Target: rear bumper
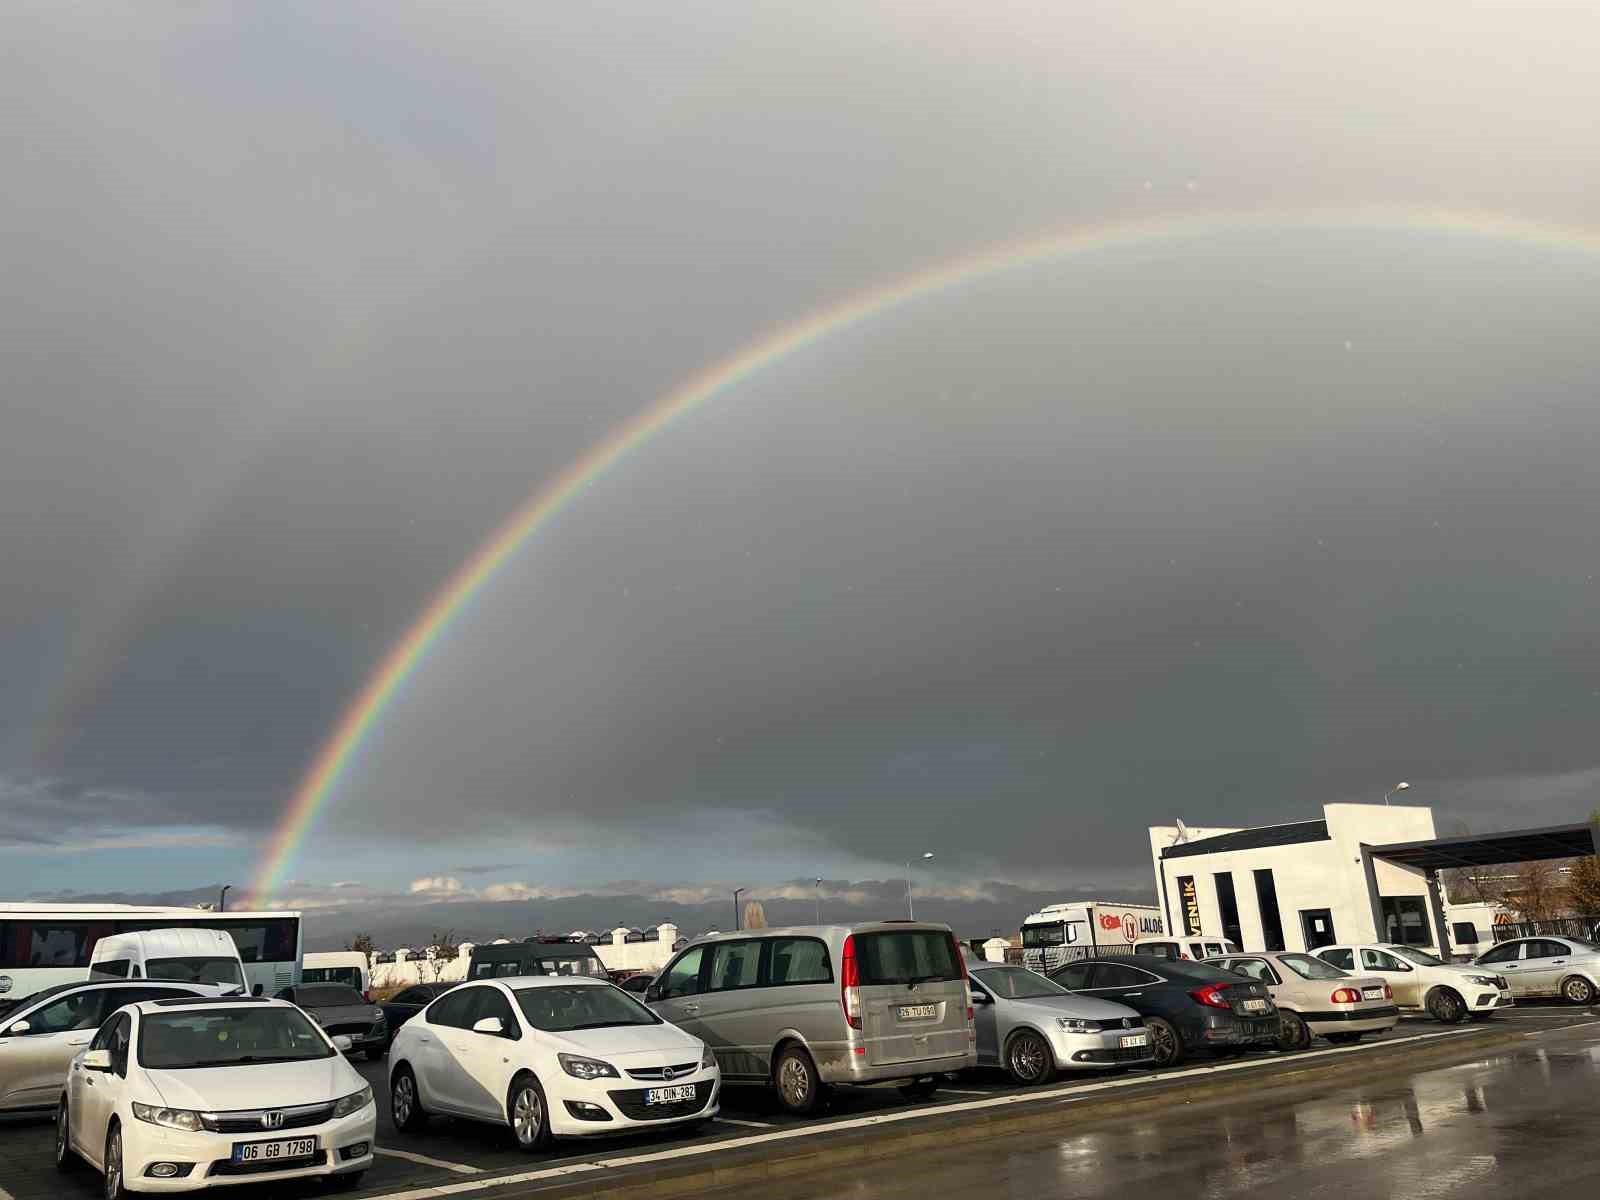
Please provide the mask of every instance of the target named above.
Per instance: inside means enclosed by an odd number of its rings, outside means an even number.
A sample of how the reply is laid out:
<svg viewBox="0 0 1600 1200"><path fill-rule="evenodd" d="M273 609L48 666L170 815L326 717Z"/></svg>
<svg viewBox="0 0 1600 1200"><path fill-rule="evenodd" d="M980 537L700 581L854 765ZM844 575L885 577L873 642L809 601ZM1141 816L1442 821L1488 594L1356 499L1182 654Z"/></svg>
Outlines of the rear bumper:
<svg viewBox="0 0 1600 1200"><path fill-rule="evenodd" d="M1379 1007L1356 1010L1335 1010L1316 1012L1299 1012L1299 1016L1314 1033L1341 1032L1376 1032L1392 1029L1399 1021L1400 1009L1393 1004Z"/></svg>
<svg viewBox="0 0 1600 1200"><path fill-rule="evenodd" d="M1199 1036L1192 1039L1196 1049L1206 1046L1231 1046L1276 1044L1281 1034L1281 1025L1276 1011L1265 1017L1246 1018L1223 1012L1213 1013L1207 1012L1200 1023Z"/></svg>
<svg viewBox="0 0 1600 1200"><path fill-rule="evenodd" d="M884 1083L918 1078L972 1068L977 1066L977 1053L974 1049L958 1055L916 1060L901 1063L873 1065L850 1063L843 1066L818 1062L818 1073L824 1083L845 1085Z"/></svg>

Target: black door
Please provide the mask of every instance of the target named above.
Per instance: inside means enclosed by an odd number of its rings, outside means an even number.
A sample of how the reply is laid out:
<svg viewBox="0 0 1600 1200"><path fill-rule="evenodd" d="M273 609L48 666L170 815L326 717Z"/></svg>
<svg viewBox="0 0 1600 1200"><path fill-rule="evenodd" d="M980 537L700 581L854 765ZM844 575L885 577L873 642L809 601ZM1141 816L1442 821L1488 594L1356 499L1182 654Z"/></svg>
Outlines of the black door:
<svg viewBox="0 0 1600 1200"><path fill-rule="evenodd" d="M1330 910L1326 909L1301 910L1302 930L1307 950L1313 952L1321 947L1335 944L1337 940Z"/></svg>

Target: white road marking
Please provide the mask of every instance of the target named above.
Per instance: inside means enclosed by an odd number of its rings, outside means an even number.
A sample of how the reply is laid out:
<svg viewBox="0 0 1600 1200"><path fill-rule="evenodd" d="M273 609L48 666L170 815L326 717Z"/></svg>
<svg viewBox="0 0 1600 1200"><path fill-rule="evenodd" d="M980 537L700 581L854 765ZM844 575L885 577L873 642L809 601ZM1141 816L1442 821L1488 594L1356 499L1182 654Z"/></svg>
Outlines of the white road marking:
<svg viewBox="0 0 1600 1200"><path fill-rule="evenodd" d="M937 1090L939 1094L947 1094L986 1097L995 1095L996 1093L987 1091L967 1090L945 1087L941 1087Z"/></svg>
<svg viewBox="0 0 1600 1200"><path fill-rule="evenodd" d="M480 1174L484 1169L433 1158L413 1152L375 1146L374 1154L405 1160L414 1163L448 1170L458 1174Z"/></svg>
<svg viewBox="0 0 1600 1200"><path fill-rule="evenodd" d="M730 1125L764 1129L772 1127L770 1123L728 1118L720 1116L712 1119L714 1123L720 1123Z"/></svg>
<svg viewBox="0 0 1600 1200"><path fill-rule="evenodd" d="M1167 1080L1258 1068L1285 1060L1274 1058L1197 1068L1163 1074L1149 1074L1119 1079L1000 1095L982 1099L891 1112L815 1124L653 1152L577 1161L542 1169L383 1194L371 1200L432 1200L505 1186L541 1182L606 1170L653 1164L705 1156L725 1151L801 1139L841 1131L894 1125L935 1115L993 1109L1054 1099L1064 1104L1089 1099L1096 1093L1143 1085L1155 1080ZM1463 1036L1474 1030L1452 1030L1296 1054L1293 1061L1362 1053L1402 1045Z"/></svg>

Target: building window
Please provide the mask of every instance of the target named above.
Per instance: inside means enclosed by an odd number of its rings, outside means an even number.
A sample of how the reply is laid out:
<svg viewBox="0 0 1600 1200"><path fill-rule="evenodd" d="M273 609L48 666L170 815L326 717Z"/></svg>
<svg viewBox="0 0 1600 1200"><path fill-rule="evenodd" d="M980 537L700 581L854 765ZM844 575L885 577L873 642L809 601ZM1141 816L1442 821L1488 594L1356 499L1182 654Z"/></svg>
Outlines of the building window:
<svg viewBox="0 0 1600 1200"><path fill-rule="evenodd" d="M1224 937L1236 947L1243 949L1243 940L1234 886L1231 873L1218 873L1214 877L1218 900L1219 913Z"/></svg>
<svg viewBox="0 0 1600 1200"><path fill-rule="evenodd" d="M1286 950L1273 874L1270 869L1258 869L1253 872L1264 941L1264 949L1271 951L1281 951Z"/></svg>
<svg viewBox="0 0 1600 1200"><path fill-rule="evenodd" d="M1426 899L1420 896L1407 897L1382 897L1380 904L1385 926L1384 939L1393 944L1416 946L1431 945L1433 941L1429 922L1426 913Z"/></svg>
<svg viewBox="0 0 1600 1200"><path fill-rule="evenodd" d="M1468 922L1456 922L1453 926L1452 940L1457 944L1464 946L1477 944L1479 940L1475 926Z"/></svg>

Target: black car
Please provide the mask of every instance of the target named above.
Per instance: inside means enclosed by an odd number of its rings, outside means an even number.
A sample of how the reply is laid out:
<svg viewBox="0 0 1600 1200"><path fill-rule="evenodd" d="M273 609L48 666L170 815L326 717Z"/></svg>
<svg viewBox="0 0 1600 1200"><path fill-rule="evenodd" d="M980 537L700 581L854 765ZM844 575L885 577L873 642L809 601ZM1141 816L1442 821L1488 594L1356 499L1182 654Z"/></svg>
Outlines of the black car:
<svg viewBox="0 0 1600 1200"><path fill-rule="evenodd" d="M405 988L389 999L380 1002L379 1006L384 1015L388 1031L388 1044L392 1044L394 1035L397 1030L436 998L458 984L441 982L418 984Z"/></svg>
<svg viewBox="0 0 1600 1200"><path fill-rule="evenodd" d="M369 1060L381 1059L387 1051L389 1036L386 1019L382 1009L364 999L361 993L348 986L333 984L303 984L278 991L274 997L294 1003L322 1027L330 1037L345 1036L351 1041L349 1053L364 1052Z"/></svg>
<svg viewBox="0 0 1600 1200"><path fill-rule="evenodd" d="M1138 956L1137 960L1094 959L1067 964L1050 973L1050 978L1072 991L1125 1004L1145 1016L1158 1066L1174 1066L1196 1049L1225 1050L1265 1049L1276 1045L1280 1032L1280 1018L1265 986L1221 968L1202 963Z"/></svg>

